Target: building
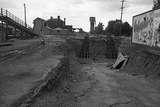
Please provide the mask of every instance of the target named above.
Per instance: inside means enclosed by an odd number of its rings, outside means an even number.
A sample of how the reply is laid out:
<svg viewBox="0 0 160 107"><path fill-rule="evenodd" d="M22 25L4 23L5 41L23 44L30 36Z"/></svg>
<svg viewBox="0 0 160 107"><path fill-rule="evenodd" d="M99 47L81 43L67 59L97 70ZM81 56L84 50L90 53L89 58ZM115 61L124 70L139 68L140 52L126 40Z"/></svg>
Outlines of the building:
<svg viewBox="0 0 160 107"><path fill-rule="evenodd" d="M45 26L45 20L38 17L38 19L37 17L34 21L34 25L33 30L36 34L42 34L43 32L43 30Z"/></svg>
<svg viewBox="0 0 160 107"><path fill-rule="evenodd" d="M43 34L48 35L57 34L64 34L65 31L68 35L68 32L71 32L69 33L73 32L73 27L70 25L66 25L66 21L65 17L63 21L60 17L59 15L57 18L55 18L51 17L50 19L46 20L40 18L36 18L33 23L34 23L34 27L33 29L36 34ZM59 29L61 30L56 30ZM63 30L63 33L62 32Z"/></svg>
<svg viewBox="0 0 160 107"><path fill-rule="evenodd" d="M65 18L64 21L60 19L60 16L59 16L56 18L51 17L50 19L46 21L46 25L51 28L54 29L59 27L60 28L65 28Z"/></svg>

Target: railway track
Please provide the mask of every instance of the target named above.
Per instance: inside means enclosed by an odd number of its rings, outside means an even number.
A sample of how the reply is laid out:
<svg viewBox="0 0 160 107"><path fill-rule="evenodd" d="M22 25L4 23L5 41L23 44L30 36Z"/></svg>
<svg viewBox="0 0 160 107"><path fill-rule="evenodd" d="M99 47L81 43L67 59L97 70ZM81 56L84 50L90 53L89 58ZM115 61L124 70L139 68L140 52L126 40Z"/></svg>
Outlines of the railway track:
<svg viewBox="0 0 160 107"><path fill-rule="evenodd" d="M11 51L10 51L4 54L0 55L0 63L4 63L5 62L13 59L18 57L19 56L20 56L26 53L25 50L13 50Z"/></svg>
<svg viewBox="0 0 160 107"><path fill-rule="evenodd" d="M23 55L25 55L29 53L35 52L35 50L37 50L41 48L43 46L41 45L39 46L35 46L27 48L19 49L12 50L7 52L5 52L1 54L0 55L0 64L3 63L4 63L11 60L15 59Z"/></svg>

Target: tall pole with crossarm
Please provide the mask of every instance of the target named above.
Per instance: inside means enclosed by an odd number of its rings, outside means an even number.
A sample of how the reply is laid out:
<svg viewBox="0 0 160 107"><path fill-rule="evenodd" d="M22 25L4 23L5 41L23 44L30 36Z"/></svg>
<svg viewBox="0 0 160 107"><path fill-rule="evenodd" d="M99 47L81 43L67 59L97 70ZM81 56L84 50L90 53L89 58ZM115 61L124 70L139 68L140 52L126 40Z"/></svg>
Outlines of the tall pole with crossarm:
<svg viewBox="0 0 160 107"><path fill-rule="evenodd" d="M123 18L123 11L125 7L124 8L124 4L125 0L120 1L122 2L121 9L121 15L120 19L122 22Z"/></svg>
<svg viewBox="0 0 160 107"><path fill-rule="evenodd" d="M26 16L26 4L24 2L24 17L25 23L25 27L27 27Z"/></svg>
<svg viewBox="0 0 160 107"><path fill-rule="evenodd" d="M124 8L124 4L125 0L120 1L122 2L121 9L120 24L120 34L118 35L122 35L122 26L123 20L122 22L123 18L123 11L125 7Z"/></svg>

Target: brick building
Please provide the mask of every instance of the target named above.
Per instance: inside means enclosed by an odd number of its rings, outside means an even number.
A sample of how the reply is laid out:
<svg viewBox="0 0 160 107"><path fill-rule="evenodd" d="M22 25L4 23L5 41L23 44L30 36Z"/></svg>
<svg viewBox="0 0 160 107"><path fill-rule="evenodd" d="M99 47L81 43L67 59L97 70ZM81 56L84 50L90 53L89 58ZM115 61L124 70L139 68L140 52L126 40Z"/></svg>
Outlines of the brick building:
<svg viewBox="0 0 160 107"><path fill-rule="evenodd" d="M63 29L66 33L66 31L71 32L73 31L73 27L70 25L66 25L66 21L65 17L63 21L60 17L59 15L57 18L55 18L51 17L50 19L46 20L40 18L36 18L34 21L34 28L33 29L35 33L40 34L52 34L48 32L55 32L56 28L60 28L62 32ZM59 33L61 32L56 32Z"/></svg>

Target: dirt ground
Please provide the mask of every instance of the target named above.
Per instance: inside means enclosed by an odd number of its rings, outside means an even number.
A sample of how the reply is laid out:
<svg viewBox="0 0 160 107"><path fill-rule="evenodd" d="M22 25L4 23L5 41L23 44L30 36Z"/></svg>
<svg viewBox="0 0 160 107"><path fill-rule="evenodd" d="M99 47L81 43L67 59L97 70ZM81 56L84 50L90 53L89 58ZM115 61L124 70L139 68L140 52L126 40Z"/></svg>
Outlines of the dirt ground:
<svg viewBox="0 0 160 107"><path fill-rule="evenodd" d="M97 60L94 62L91 60L85 60L74 58L71 53L70 60L70 72L63 77L61 79L54 88L54 89L49 91L45 90L32 102L31 107L160 107L160 92L158 88L144 77L142 76L134 76L121 72L117 70L110 69L110 65L115 61L106 59L104 60ZM46 74L48 72L58 64L61 57L63 57L65 49L62 44L66 41L65 40L52 35L45 36L45 40L47 44L45 46L41 46L32 49L19 56L19 54L15 59L14 57L9 60L0 63L0 107L8 107L14 102L18 99L24 94L25 94L41 80Z"/></svg>
<svg viewBox="0 0 160 107"><path fill-rule="evenodd" d="M115 70L112 70L108 67L112 61L108 59L107 63L101 62L96 62L88 64L80 64L76 61L74 60L70 60L71 67L71 71L70 72L67 76L67 78L63 78L63 80L61 80L60 85L52 91L50 92L45 92L40 95L34 102L31 107L159 107L160 105L160 91L154 87L151 83L144 78L143 77L139 77L128 75L125 73L121 73Z"/></svg>
<svg viewBox="0 0 160 107"><path fill-rule="evenodd" d="M63 56L63 52L59 49L56 48L61 44L64 43L64 40L55 37L49 36L45 36L46 44L45 46L41 45L37 45L36 47L28 49L26 49L24 53L16 53L20 55L18 55L14 54L11 58L10 56L9 59L2 61L0 61L0 107L9 107L20 98L24 95L28 93L32 88L38 84L39 84L39 81L43 79L46 75L49 72L55 67L57 66ZM25 45L32 47L32 46L28 40L28 43L28 45L26 40ZM16 49L19 49L17 46ZM21 48L22 49L23 49L22 45ZM20 43L19 41L18 44Z"/></svg>

